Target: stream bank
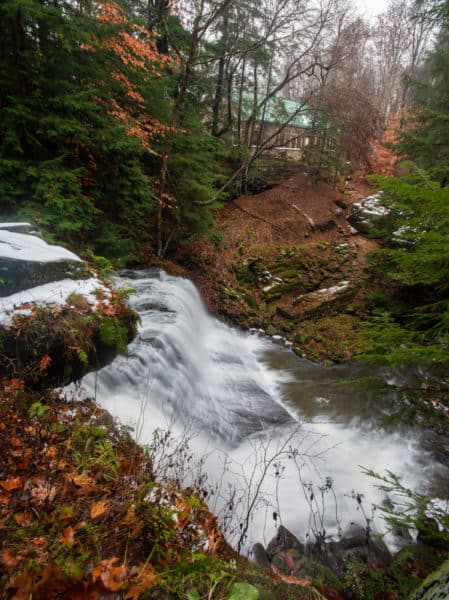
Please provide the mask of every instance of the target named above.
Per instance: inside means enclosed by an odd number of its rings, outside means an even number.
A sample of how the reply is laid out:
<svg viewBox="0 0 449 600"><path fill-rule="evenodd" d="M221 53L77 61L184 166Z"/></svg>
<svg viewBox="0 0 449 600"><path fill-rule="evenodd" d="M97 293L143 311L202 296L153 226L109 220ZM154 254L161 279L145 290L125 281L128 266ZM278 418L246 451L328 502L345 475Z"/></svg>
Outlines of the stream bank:
<svg viewBox="0 0 449 600"><path fill-rule="evenodd" d="M356 176L337 189L321 181L312 188L306 175L298 173L280 184L257 195L244 196L216 211L215 216L221 238L216 247L210 241L201 240L180 249L175 258L199 287L209 309L223 318L241 327L263 329L270 335L279 335L291 341L295 352L314 361L341 362L350 359L358 350L358 330L368 311L370 290L366 286L365 256L378 246L375 242L358 234L348 222L352 204L368 193L368 187L362 176Z"/></svg>

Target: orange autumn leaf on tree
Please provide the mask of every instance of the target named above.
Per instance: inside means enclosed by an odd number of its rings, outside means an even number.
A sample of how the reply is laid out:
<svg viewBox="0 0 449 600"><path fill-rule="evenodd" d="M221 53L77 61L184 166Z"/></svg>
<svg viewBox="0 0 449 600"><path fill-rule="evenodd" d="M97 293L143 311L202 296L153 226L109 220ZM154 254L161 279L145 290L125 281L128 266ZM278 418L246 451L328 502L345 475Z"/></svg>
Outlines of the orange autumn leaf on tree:
<svg viewBox="0 0 449 600"><path fill-rule="evenodd" d="M151 141L157 136L169 129L156 119L147 114L146 102L135 80L142 82L147 81L150 75L160 77L162 71L168 66L173 64L173 59L158 52L154 37L150 31L134 22L125 9L112 0L97 3L97 15L100 38L96 40L97 49L103 53L106 49L110 54L111 74L116 83L118 93L110 99L110 104L107 108L112 116L123 124L128 135L137 138L148 152L156 154L151 145ZM82 49L91 52L97 50L90 44ZM104 100L97 99L100 103L107 104Z"/></svg>

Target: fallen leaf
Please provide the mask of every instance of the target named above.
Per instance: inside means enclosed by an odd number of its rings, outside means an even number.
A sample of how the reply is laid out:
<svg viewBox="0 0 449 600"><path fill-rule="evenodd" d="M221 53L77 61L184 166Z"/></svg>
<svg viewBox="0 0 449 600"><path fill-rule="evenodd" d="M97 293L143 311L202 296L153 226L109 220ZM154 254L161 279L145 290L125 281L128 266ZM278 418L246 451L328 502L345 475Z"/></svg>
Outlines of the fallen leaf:
<svg viewBox="0 0 449 600"><path fill-rule="evenodd" d="M39 363L39 370L42 372L46 370L51 363L52 361L51 357L47 354L41 358L41 359Z"/></svg>
<svg viewBox="0 0 449 600"><path fill-rule="evenodd" d="M90 516L93 520L94 519L99 516L100 516L106 512L109 506L109 501L106 499L97 502L92 505L90 512Z"/></svg>
<svg viewBox="0 0 449 600"><path fill-rule="evenodd" d="M69 474L68 476L71 481L78 487L82 487L80 488L92 486L94 483L94 479L91 477L87 475L83 474Z"/></svg>
<svg viewBox="0 0 449 600"><path fill-rule="evenodd" d="M46 547L48 543L45 537L41 536L39 537L33 538L29 541L34 545L40 547Z"/></svg>
<svg viewBox="0 0 449 600"><path fill-rule="evenodd" d="M33 514L28 512L24 512L26 513L18 513L14 515L14 518L17 524L22 527L25 527L31 524L33 520Z"/></svg>
<svg viewBox="0 0 449 600"><path fill-rule="evenodd" d="M21 440L17 437L13 437L11 438L10 439L10 443L14 448L18 448L22 446L23 444Z"/></svg>
<svg viewBox="0 0 449 600"><path fill-rule="evenodd" d="M53 501L56 495L56 488L46 481L41 482L39 480L31 490L31 495L33 499L37 504L41 504L46 501L51 502Z"/></svg>
<svg viewBox="0 0 449 600"><path fill-rule="evenodd" d="M57 449L55 445L52 445L50 446L42 452L42 454L51 458L55 458L57 455Z"/></svg>
<svg viewBox="0 0 449 600"><path fill-rule="evenodd" d="M127 570L124 564L114 567L113 564L119 560L116 556L112 558L103 560L94 570L92 574L94 579L94 582L99 578L106 589L110 591L118 591L120 590L127 575Z"/></svg>
<svg viewBox="0 0 449 600"><path fill-rule="evenodd" d="M15 567L20 563L21 559L22 558L18 558L15 554L14 556L11 551L7 549L4 549L0 554L1 562L7 567L5 568L11 569Z"/></svg>
<svg viewBox="0 0 449 600"><path fill-rule="evenodd" d="M69 526L64 529L64 535L60 538L59 539L60 542L68 544L73 542L75 535L75 530L70 526Z"/></svg>
<svg viewBox="0 0 449 600"><path fill-rule="evenodd" d="M291 575L286 575L282 573L279 569L272 565L272 571L270 574L273 579L285 582L284 583L304 586L308 586L312 585L312 580L305 578L299 578L295 576Z"/></svg>
<svg viewBox="0 0 449 600"><path fill-rule="evenodd" d="M145 565L138 571L136 580L127 591L125 595L125 600L138 600L142 593L154 586L157 580L157 575L155 574L153 566L150 564Z"/></svg>
<svg viewBox="0 0 449 600"><path fill-rule="evenodd" d="M10 478L6 480L2 481L0 481L0 486L7 491L12 491L12 490L20 488L22 484L21 482L21 478L20 477L16 477L14 478Z"/></svg>

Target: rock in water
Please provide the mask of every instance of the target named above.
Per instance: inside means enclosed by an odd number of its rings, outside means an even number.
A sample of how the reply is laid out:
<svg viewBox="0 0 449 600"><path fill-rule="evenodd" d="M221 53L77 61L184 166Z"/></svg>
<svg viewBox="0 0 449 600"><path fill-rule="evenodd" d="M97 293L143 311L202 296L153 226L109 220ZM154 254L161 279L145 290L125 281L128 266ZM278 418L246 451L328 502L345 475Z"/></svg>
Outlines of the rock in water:
<svg viewBox="0 0 449 600"><path fill-rule="evenodd" d="M26 289L42 285L51 282L66 279L86 279L91 277L84 263L78 256L62 247L49 245L43 240L35 235L31 235L32 229L30 225L25 223L1 223L0 228L0 297L4 297ZM17 231L27 231L27 233L18 233Z"/></svg>
<svg viewBox="0 0 449 600"><path fill-rule="evenodd" d="M260 543L255 543L252 548L252 551L255 562L264 570L270 570L271 566L270 562L267 556L264 546Z"/></svg>
<svg viewBox="0 0 449 600"><path fill-rule="evenodd" d="M301 554L304 554L304 546L289 530L282 525L280 525L276 535L269 543L267 549L267 555L270 560L273 560L278 553L288 550L294 550Z"/></svg>

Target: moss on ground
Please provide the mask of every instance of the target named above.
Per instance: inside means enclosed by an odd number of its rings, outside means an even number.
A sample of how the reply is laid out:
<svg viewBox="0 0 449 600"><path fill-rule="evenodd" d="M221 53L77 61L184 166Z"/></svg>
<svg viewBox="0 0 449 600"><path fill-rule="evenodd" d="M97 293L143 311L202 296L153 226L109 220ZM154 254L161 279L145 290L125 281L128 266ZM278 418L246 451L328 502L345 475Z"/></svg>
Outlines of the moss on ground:
<svg viewBox="0 0 449 600"><path fill-rule="evenodd" d="M338 362L350 359L358 349L358 330L367 310L366 291L361 284L364 274L357 262L358 251L356 246L340 239L327 242L267 249L257 255L241 256L233 268L237 285L216 284L220 300L220 312L239 326L262 328L270 335L279 334L293 342L296 353L314 360ZM334 295L321 294L316 291L330 288L344 281L350 282L349 287Z"/></svg>

